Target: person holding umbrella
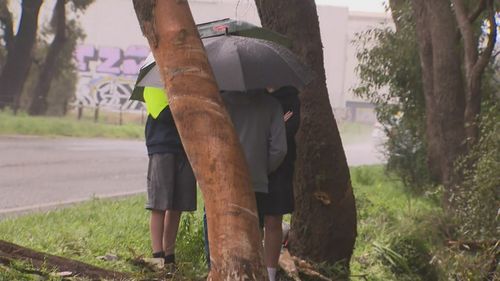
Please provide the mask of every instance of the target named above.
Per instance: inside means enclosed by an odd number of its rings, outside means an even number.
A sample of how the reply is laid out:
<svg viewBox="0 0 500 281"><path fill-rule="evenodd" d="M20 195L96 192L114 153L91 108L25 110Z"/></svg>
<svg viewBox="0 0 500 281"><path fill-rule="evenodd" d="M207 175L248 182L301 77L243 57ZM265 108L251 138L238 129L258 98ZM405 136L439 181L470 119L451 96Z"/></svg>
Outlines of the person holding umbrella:
<svg viewBox="0 0 500 281"><path fill-rule="evenodd" d="M147 176L147 198L146 209L151 210L150 223L151 244L154 259L160 259L160 264L175 264L175 242L182 211L196 211L196 181L179 136L168 102L167 97L163 89L151 87L145 87L142 92L148 113L145 129L146 144L149 157L149 162Z"/></svg>

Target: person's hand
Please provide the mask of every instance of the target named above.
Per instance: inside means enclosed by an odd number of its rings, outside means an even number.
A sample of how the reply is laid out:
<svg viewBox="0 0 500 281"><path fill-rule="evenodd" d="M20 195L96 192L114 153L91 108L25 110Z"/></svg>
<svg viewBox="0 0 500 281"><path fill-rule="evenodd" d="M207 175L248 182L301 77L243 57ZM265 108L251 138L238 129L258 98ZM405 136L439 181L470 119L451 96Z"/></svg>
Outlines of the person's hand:
<svg viewBox="0 0 500 281"><path fill-rule="evenodd" d="M292 111L289 111L285 113L284 116L284 121L286 122L292 117L293 113Z"/></svg>

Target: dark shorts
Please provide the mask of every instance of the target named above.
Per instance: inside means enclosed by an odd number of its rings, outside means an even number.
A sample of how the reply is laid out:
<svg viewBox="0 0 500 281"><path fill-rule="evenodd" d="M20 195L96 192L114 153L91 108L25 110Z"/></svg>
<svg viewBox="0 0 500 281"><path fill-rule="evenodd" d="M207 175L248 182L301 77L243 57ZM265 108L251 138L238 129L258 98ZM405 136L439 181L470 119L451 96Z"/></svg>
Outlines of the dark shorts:
<svg viewBox="0 0 500 281"><path fill-rule="evenodd" d="M285 163L269 176L269 193L262 195L261 210L262 214L267 215L282 215L292 213L294 210L293 176L294 170L294 164Z"/></svg>
<svg viewBox="0 0 500 281"><path fill-rule="evenodd" d="M147 180L147 198L146 209L153 210L161 210L192 211L196 210L196 181L191 167L185 154L161 153L163 154L153 154L149 156L149 160Z"/></svg>
<svg viewBox="0 0 500 281"><path fill-rule="evenodd" d="M264 215L265 203L265 199L267 195L267 193L257 192L255 192L256 203L258 215L259 223L260 228L264 227Z"/></svg>

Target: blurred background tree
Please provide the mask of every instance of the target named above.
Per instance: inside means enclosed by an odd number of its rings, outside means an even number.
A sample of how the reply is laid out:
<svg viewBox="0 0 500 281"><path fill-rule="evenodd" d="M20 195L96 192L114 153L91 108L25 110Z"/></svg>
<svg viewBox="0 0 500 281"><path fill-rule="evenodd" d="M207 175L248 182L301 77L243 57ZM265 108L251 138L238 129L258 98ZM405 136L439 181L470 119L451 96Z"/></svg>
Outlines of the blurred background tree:
<svg viewBox="0 0 500 281"><path fill-rule="evenodd" d="M21 23L25 17L38 22L40 5L54 5L51 20L38 28L37 24L20 24L19 29L14 37L12 14L9 9L9 1L3 0L0 3L0 10L2 26L2 51L0 55L6 57L5 63L0 74L0 93L1 108L8 106L15 110L26 110L32 115L64 115L67 111L68 104L75 95L77 80L76 66L73 61L73 53L79 40L85 37L79 23L79 17L95 0L71 0L41 1L36 14L33 14L33 4L37 1L22 1ZM18 75L21 68L19 62L11 68L9 64L9 55L14 62L16 57L21 57L29 59L24 67L26 75ZM36 37L31 48L27 42L10 39L29 32ZM10 50L11 43L22 44L22 48L16 52ZM7 78L16 76L13 83ZM3 88L2 83L7 83L8 87ZM22 50L22 55L17 54ZM5 77L5 82L1 77Z"/></svg>

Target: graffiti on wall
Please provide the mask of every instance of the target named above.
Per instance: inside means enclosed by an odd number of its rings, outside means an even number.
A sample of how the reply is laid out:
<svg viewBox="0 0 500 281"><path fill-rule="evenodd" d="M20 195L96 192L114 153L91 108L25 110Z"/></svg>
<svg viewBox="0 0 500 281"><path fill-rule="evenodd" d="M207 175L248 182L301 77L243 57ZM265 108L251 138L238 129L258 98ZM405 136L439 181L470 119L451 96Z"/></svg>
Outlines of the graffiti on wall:
<svg viewBox="0 0 500 281"><path fill-rule="evenodd" d="M130 46L125 49L114 47L97 47L90 45L79 45L75 52L75 57L79 74L79 81L77 86L76 99L76 103L92 107L97 106L112 110L140 110L144 107L141 102L129 100L132 91L141 65L149 53L149 47L145 46Z"/></svg>

